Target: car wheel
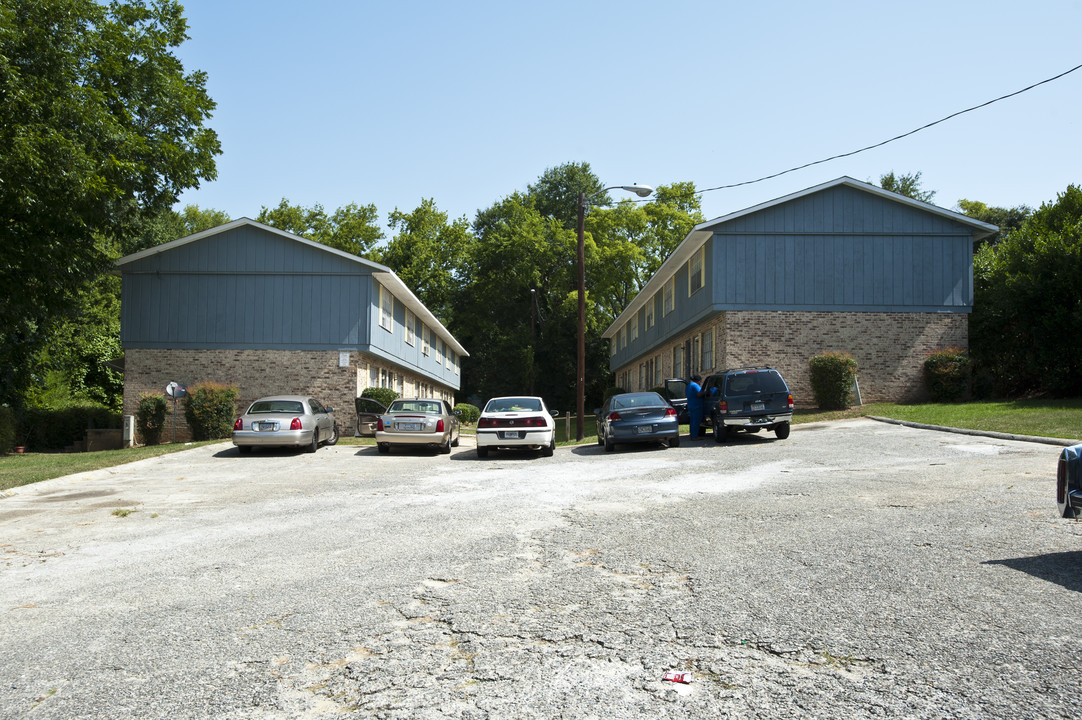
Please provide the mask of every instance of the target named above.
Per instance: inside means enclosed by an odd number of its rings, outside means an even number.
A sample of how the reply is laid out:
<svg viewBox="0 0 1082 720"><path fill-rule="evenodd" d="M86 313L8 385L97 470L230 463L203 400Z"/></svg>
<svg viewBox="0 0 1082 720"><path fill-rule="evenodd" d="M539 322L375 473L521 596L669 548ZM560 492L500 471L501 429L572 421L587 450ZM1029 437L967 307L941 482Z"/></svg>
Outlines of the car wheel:
<svg viewBox="0 0 1082 720"><path fill-rule="evenodd" d="M377 443L378 450L381 454L385 454L389 453L390 447L387 443Z"/></svg>
<svg viewBox="0 0 1082 720"><path fill-rule="evenodd" d="M556 443L554 437L549 445L542 447L542 455L546 457L551 457L553 456Z"/></svg>
<svg viewBox="0 0 1082 720"><path fill-rule="evenodd" d="M677 436L671 437L668 441L668 446L671 448L676 448L680 446L680 440L678 434Z"/></svg>
<svg viewBox="0 0 1082 720"><path fill-rule="evenodd" d="M789 437L790 433L790 423L787 422L778 424L775 428L775 433L777 438L783 440Z"/></svg>
<svg viewBox="0 0 1082 720"><path fill-rule="evenodd" d="M319 437L318 430L314 430L311 443L305 447L305 452L310 453L315 453L319 446Z"/></svg>
<svg viewBox="0 0 1082 720"><path fill-rule="evenodd" d="M478 447L476 450L477 456L480 458L486 458L489 453L489 449L486 447Z"/></svg>
<svg viewBox="0 0 1082 720"><path fill-rule="evenodd" d="M252 452L252 446L238 446L238 450L241 455L246 455Z"/></svg>
<svg viewBox="0 0 1082 720"><path fill-rule="evenodd" d="M326 440L323 444L328 446L332 446L336 445L339 440L339 429L336 422L332 427L332 433L331 437Z"/></svg>
<svg viewBox="0 0 1082 720"><path fill-rule="evenodd" d="M1065 453L1061 453L1058 463L1057 470L1057 479L1056 494L1057 504L1060 516L1064 518L1074 518L1078 517L1080 508L1075 507L1072 503L1069 493L1070 489L1068 479L1068 461Z"/></svg>
<svg viewBox="0 0 1082 720"><path fill-rule="evenodd" d="M439 452L442 454L450 454L451 450L452 444L449 439L448 442L444 444L439 447Z"/></svg>
<svg viewBox="0 0 1082 720"><path fill-rule="evenodd" d="M606 437L604 443L605 450L608 452L612 452L615 448L615 444L610 438Z"/></svg>
<svg viewBox="0 0 1082 720"><path fill-rule="evenodd" d="M728 433L727 428L721 420L716 417L712 419L713 432L715 441L719 443L724 442L727 438Z"/></svg>
<svg viewBox="0 0 1082 720"><path fill-rule="evenodd" d="M603 445L604 443L602 432L599 427L598 431L596 441L598 445Z"/></svg>
<svg viewBox="0 0 1082 720"><path fill-rule="evenodd" d="M460 438L460 434L456 434L453 441L451 443L451 447L458 447L459 445Z"/></svg>

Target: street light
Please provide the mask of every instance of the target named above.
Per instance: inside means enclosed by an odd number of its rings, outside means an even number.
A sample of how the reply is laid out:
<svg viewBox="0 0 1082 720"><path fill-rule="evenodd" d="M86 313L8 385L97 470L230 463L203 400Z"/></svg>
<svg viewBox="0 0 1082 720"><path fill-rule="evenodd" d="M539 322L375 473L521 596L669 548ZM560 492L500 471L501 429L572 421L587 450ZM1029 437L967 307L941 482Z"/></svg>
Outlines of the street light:
<svg viewBox="0 0 1082 720"><path fill-rule="evenodd" d="M588 196L584 192L580 192L578 202L577 228L578 318L577 359L577 388L576 407L577 411L576 438L580 441L584 438L585 392L585 270L584 247L584 223L586 206L589 200L609 190L619 189L633 193L643 199L653 193L653 188L648 186L632 185L630 186L614 186L605 188Z"/></svg>

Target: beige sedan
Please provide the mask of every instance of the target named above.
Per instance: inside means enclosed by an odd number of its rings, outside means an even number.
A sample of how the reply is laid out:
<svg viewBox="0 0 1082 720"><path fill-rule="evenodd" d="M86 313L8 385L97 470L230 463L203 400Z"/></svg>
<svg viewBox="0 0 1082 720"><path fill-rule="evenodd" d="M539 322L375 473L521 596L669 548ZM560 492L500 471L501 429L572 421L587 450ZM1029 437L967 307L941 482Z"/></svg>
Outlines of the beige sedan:
<svg viewBox="0 0 1082 720"><path fill-rule="evenodd" d="M459 442L460 422L449 403L439 399L396 399L378 420L375 435L379 453L387 453L392 446L428 446L446 454L450 453L452 447L457 447Z"/></svg>

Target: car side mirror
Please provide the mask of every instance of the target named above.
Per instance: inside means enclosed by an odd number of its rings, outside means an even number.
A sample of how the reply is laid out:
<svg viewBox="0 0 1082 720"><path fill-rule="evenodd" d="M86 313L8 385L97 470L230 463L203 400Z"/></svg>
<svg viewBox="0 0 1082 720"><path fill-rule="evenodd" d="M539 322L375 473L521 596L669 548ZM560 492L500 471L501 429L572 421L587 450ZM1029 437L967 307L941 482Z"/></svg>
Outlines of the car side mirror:
<svg viewBox="0 0 1082 720"><path fill-rule="evenodd" d="M555 418L555 417L559 417L560 414L558 410L550 410L550 415Z"/></svg>
<svg viewBox="0 0 1082 720"><path fill-rule="evenodd" d="M593 414L598 415L599 415L601 411L600 408L594 408L593 413Z"/></svg>

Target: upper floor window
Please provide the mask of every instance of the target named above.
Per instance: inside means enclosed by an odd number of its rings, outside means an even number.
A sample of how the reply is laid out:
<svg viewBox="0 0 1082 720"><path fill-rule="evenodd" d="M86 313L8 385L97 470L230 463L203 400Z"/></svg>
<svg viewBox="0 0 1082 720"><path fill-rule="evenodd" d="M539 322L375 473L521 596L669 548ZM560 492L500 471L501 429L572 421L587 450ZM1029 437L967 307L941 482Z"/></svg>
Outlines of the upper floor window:
<svg viewBox="0 0 1082 720"><path fill-rule="evenodd" d="M620 344L621 350L627 346L627 326L626 326L618 331L619 340L620 338Z"/></svg>
<svg viewBox="0 0 1082 720"><path fill-rule="evenodd" d="M663 306L663 316L667 315L674 310L674 305L675 275L668 280L664 287Z"/></svg>
<svg viewBox="0 0 1082 720"><path fill-rule="evenodd" d="M443 364L443 341L438 338L434 338L434 342L436 353L436 364Z"/></svg>
<svg viewBox="0 0 1082 720"><path fill-rule="evenodd" d="M416 318L412 311L407 308L405 315L405 338L408 345L415 345L415 328Z"/></svg>
<svg viewBox="0 0 1082 720"><path fill-rule="evenodd" d="M431 335L427 326L422 323L422 352L424 356L428 356L430 353L430 347Z"/></svg>
<svg viewBox="0 0 1082 720"><path fill-rule="evenodd" d="M703 287L703 263L705 251L705 245L693 254L688 263L689 271L689 296L699 289Z"/></svg>
<svg viewBox="0 0 1082 720"><path fill-rule="evenodd" d="M389 331L393 331L393 297L387 289L380 285L380 292L379 296L380 306L380 326Z"/></svg>
<svg viewBox="0 0 1082 720"><path fill-rule="evenodd" d="M631 325L632 330L631 339L633 341L637 340L639 336L639 316L642 311L640 310L632 320Z"/></svg>
<svg viewBox="0 0 1082 720"><path fill-rule="evenodd" d="M645 328L648 330L654 326L655 322L655 307L658 296L658 294L656 294L647 301L645 312Z"/></svg>

